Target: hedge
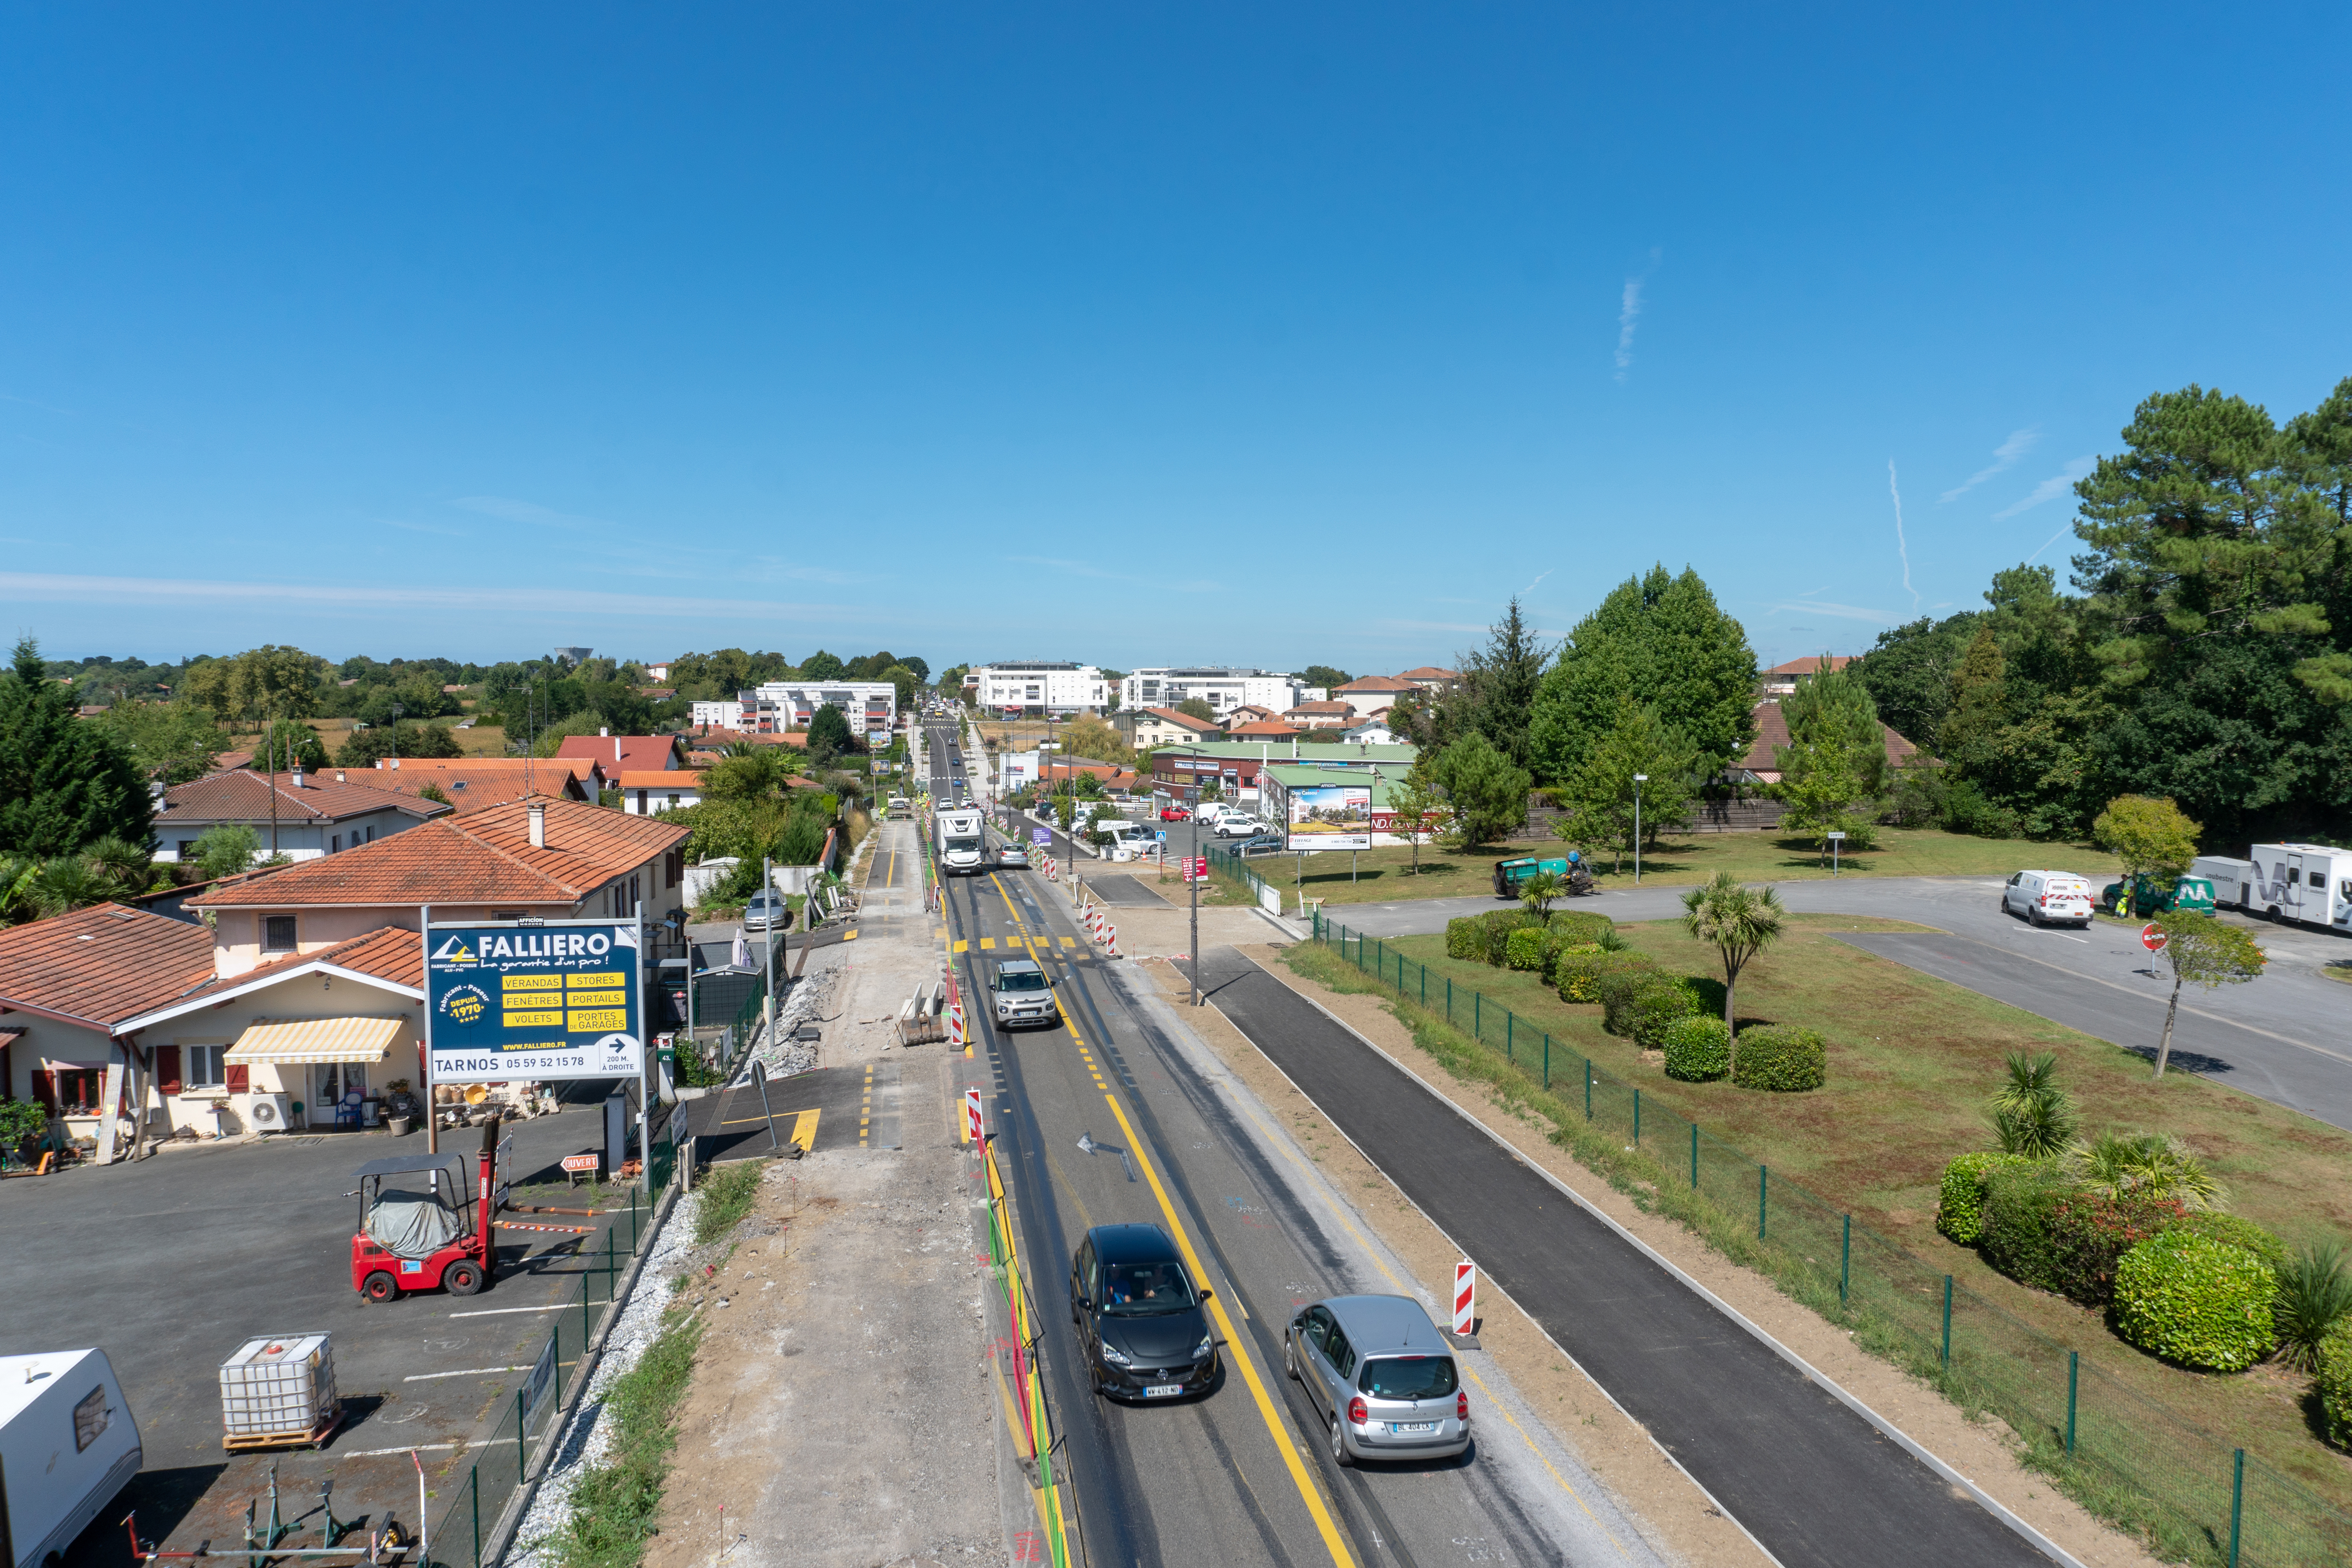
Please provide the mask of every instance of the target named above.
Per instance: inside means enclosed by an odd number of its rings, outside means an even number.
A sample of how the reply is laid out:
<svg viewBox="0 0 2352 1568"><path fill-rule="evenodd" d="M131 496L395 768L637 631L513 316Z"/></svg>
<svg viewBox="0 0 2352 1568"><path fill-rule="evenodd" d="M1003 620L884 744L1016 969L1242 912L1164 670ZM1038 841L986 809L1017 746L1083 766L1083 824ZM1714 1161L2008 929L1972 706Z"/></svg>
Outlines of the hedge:
<svg viewBox="0 0 2352 1568"><path fill-rule="evenodd" d="M1664 1032L1664 1070L1669 1078L1696 1082L1722 1079L1728 1073L1730 1063L1730 1031L1720 1016L1693 1016L1675 1020Z"/></svg>
<svg viewBox="0 0 2352 1568"><path fill-rule="evenodd" d="M2104 1309L2112 1301L2120 1258L2139 1243L2169 1228L2184 1211L2176 1201L2136 1194L2116 1199L2098 1193L2077 1193L2061 1201L2052 1212L2051 1270L2056 1290L2079 1304Z"/></svg>
<svg viewBox="0 0 2352 1568"><path fill-rule="evenodd" d="M1613 921L1604 914L1581 911L1555 911L1549 918L1550 930L1563 944L1595 943L1614 929Z"/></svg>
<svg viewBox="0 0 2352 1568"><path fill-rule="evenodd" d="M1991 1267L2023 1284L2046 1290L2057 1290L2054 1236L2056 1208L2078 1192L2050 1162L2024 1161L1989 1169L1984 1179L1984 1199L1979 1240L1981 1255Z"/></svg>
<svg viewBox="0 0 2352 1568"><path fill-rule="evenodd" d="M2239 1372L2263 1359L2275 1345L2271 1307L2277 1285L2271 1268L2251 1252L2189 1231L2174 1229L2138 1243L2121 1258L2115 1281L2115 1317L2118 1332L2145 1350L2183 1364L2223 1372Z"/></svg>
<svg viewBox="0 0 2352 1568"><path fill-rule="evenodd" d="M2189 1232L2251 1252L2271 1268L2274 1276L2283 1272L2291 1257L2284 1241L2263 1226L2235 1215L2213 1211L2185 1211L2165 1228Z"/></svg>
<svg viewBox="0 0 2352 1568"><path fill-rule="evenodd" d="M1486 943L1482 957L1491 967L1504 967L1507 960L1507 942L1511 932L1535 922L1531 912L1522 910L1493 910L1477 917L1485 930Z"/></svg>
<svg viewBox="0 0 2352 1568"><path fill-rule="evenodd" d="M1506 949L1507 967L1516 971L1541 972L1547 965L1547 950L1551 942L1550 934L1538 927L1527 926L1511 931L1507 937Z"/></svg>
<svg viewBox="0 0 2352 1568"><path fill-rule="evenodd" d="M2326 1425L2328 1440L2342 1447L2352 1448L2352 1317L2340 1321L2323 1340L2315 1383Z"/></svg>
<svg viewBox="0 0 2352 1568"><path fill-rule="evenodd" d="M1445 929L1445 952L1448 959L1465 960L1484 960L1486 942L1485 931L1477 916L1465 916L1449 920Z"/></svg>
<svg viewBox="0 0 2352 1568"><path fill-rule="evenodd" d="M1591 943L1578 947L1562 949L1553 963L1552 979L1563 1001L1573 1003L1602 1003L1602 984L1611 976L1624 972L1654 972L1655 963L1642 954L1625 952L1609 952Z"/></svg>
<svg viewBox="0 0 2352 1568"><path fill-rule="evenodd" d="M1793 1026L1767 1025L1751 1027L1738 1035L1733 1062L1732 1080L1740 1087L1779 1092L1802 1092L1821 1088L1826 1081L1826 1053L1824 1038L1816 1031Z"/></svg>
<svg viewBox="0 0 2352 1568"><path fill-rule="evenodd" d="M1983 1228L1986 1180L1994 1170L2029 1163L2023 1157L1995 1151L1980 1151L1961 1154L1947 1163L1941 1179L1936 1225L1941 1233L1960 1245L1976 1245Z"/></svg>

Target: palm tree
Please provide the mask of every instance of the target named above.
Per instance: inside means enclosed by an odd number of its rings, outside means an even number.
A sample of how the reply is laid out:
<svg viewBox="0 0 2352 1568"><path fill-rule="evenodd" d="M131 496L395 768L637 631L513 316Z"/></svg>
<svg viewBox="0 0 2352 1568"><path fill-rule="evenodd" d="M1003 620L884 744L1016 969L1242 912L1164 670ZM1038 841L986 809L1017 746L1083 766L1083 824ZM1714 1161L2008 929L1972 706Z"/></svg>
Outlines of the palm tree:
<svg viewBox="0 0 2352 1568"><path fill-rule="evenodd" d="M2286 1264L2279 1278L2273 1312L2282 1346L2281 1358L2297 1370L2311 1371L2316 1368L2320 1342L2339 1321L2352 1314L2352 1274L2345 1271L2340 1247L2332 1242L2305 1248Z"/></svg>
<svg viewBox="0 0 2352 1568"><path fill-rule="evenodd" d="M1524 879L1519 886L1522 903L1541 921L1548 921L1551 903L1560 896L1564 886L1563 879L1554 872L1538 871Z"/></svg>
<svg viewBox="0 0 2352 1568"><path fill-rule="evenodd" d="M2136 1194L2175 1201L2193 1210L2220 1206L2224 1195L2221 1184L2177 1137L2157 1134L2125 1134L2109 1131L2070 1151L2082 1185L2115 1199Z"/></svg>
<svg viewBox="0 0 2352 1568"><path fill-rule="evenodd" d="M153 876L152 858L149 851L118 837L108 836L85 846L80 855L101 875L112 882L120 894L133 895L146 890Z"/></svg>
<svg viewBox="0 0 2352 1568"><path fill-rule="evenodd" d="M1692 937L1717 947L1726 973L1725 1019L1736 1061L1737 1043L1734 997L1738 975L1747 963L1784 934L1784 910L1773 888L1748 889L1729 870L1721 870L1708 883L1690 890L1684 899L1685 930Z"/></svg>
<svg viewBox="0 0 2352 1568"><path fill-rule="evenodd" d="M2001 1152L2034 1159L2055 1158L2070 1148L2080 1122L2070 1095L2054 1081L2058 1059L2052 1052L2032 1057L2014 1051L2006 1058L2009 1081L1990 1100L1990 1117Z"/></svg>
<svg viewBox="0 0 2352 1568"><path fill-rule="evenodd" d="M31 889L33 903L44 919L110 900L119 890L112 879L86 858L79 856L62 856L43 862L33 880Z"/></svg>

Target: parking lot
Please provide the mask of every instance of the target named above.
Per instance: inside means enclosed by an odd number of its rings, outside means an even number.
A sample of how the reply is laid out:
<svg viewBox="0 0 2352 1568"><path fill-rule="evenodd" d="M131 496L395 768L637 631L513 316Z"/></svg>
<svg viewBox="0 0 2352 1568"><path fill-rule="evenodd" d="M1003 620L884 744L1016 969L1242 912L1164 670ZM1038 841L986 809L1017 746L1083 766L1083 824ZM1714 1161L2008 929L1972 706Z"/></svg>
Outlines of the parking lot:
<svg viewBox="0 0 2352 1568"><path fill-rule="evenodd" d="M527 1363L583 1272L602 1270L609 1230L625 1262L630 1239L630 1189L619 1184L568 1189L557 1161L600 1143L602 1119L595 1106L568 1105L561 1114L512 1123L515 1203L601 1209L598 1218L520 1215L520 1221L592 1227L587 1236L502 1229L491 1283L471 1299L423 1291L378 1307L363 1304L350 1285L349 1242L358 1215L352 1172L372 1158L425 1152L422 1133L293 1135L250 1144L174 1146L143 1163L0 1183L0 1354L98 1346L109 1354L142 1434L143 1473L69 1554L71 1568L128 1568L122 1513L135 1507L141 1537L171 1547L240 1544L247 1500L265 1493L269 1466L278 1465L285 1518L305 1518L306 1545L319 1545L319 1480L331 1476L336 1517L377 1525L387 1509L414 1529L417 1482L407 1450L420 1449L430 1487L504 1414ZM345 1420L322 1448L230 1455L222 1449L217 1367L250 1337L329 1331ZM468 1156L480 1146L478 1131L445 1132L441 1146ZM579 1340L567 1334L562 1356L573 1360Z"/></svg>

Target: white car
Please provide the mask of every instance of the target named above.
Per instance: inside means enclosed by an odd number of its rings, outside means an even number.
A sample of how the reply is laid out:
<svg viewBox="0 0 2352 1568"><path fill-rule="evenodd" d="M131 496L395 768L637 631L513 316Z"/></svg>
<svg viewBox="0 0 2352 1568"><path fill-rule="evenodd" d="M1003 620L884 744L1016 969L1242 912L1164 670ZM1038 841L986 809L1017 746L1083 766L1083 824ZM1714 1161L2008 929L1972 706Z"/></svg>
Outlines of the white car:
<svg viewBox="0 0 2352 1568"><path fill-rule="evenodd" d="M1213 802L1202 805L1195 810L1194 818L1202 827L1213 832L1222 819L1228 815L1244 815L1234 805L1223 802Z"/></svg>
<svg viewBox="0 0 2352 1568"><path fill-rule="evenodd" d="M1217 820L1213 830L1216 837L1248 837L1268 832L1265 825L1254 816L1244 812L1233 811L1221 816Z"/></svg>
<svg viewBox="0 0 2352 1568"><path fill-rule="evenodd" d="M2021 917L2037 926L2055 922L2070 923L2087 930L2091 923L2095 894L2088 881L2078 875L2059 870L2028 869L2013 874L2002 890L2002 912Z"/></svg>

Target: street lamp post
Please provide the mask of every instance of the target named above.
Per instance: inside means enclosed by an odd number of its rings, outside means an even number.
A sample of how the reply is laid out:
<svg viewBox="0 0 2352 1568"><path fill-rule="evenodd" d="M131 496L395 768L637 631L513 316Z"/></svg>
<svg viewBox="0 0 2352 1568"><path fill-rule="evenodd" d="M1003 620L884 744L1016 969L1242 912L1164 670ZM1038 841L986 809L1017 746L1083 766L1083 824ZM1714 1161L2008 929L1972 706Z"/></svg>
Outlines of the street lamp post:
<svg viewBox="0 0 2352 1568"><path fill-rule="evenodd" d="M1634 838L1634 882L1637 887L1641 880L1641 860L1642 842L1641 828L1642 784L1646 782L1646 774L1637 773L1633 776L1635 786Z"/></svg>

